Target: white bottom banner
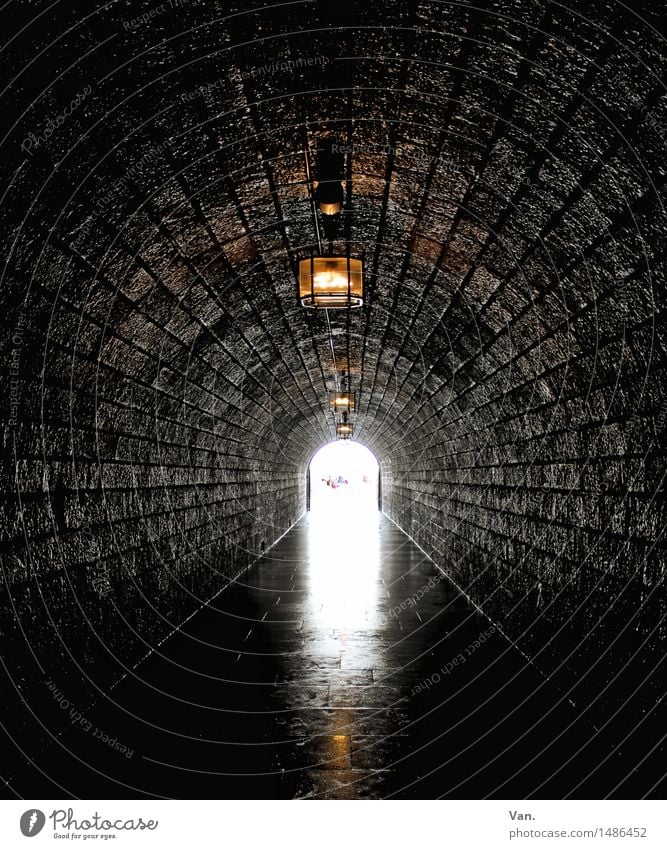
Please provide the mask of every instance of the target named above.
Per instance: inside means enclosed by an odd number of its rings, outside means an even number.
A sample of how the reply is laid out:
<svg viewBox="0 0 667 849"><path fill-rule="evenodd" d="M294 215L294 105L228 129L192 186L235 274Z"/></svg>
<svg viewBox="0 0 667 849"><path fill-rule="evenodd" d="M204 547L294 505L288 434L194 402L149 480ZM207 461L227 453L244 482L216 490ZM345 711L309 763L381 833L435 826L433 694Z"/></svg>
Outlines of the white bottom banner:
<svg viewBox="0 0 667 849"><path fill-rule="evenodd" d="M499 847L634 847L662 849L667 846L667 805L660 801L366 801L315 801L299 803L280 801L65 801L41 800L0 802L0 846L6 849L40 845L57 843L104 844L116 847L247 847L340 849L342 844L357 849L366 842L374 848L413 846L422 841L440 847L495 849Z"/></svg>

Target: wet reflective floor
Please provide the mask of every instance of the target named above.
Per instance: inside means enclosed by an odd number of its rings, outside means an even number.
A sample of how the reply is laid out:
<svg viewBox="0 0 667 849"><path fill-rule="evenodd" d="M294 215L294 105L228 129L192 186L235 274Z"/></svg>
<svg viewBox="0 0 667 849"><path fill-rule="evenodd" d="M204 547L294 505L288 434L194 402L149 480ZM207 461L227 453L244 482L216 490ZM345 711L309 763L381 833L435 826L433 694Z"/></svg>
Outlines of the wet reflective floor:
<svg viewBox="0 0 667 849"><path fill-rule="evenodd" d="M196 615L112 691L114 704L101 701L87 714L92 723L132 750L131 758L75 728L61 738L64 748L52 746L37 757L37 769L15 777L15 791L33 797L127 798L139 795L182 798L458 798L601 797L612 791L628 773L607 739L602 739L551 686L434 567L416 546L380 512L360 508L344 515L333 502L328 510L306 516L258 563ZM636 774L624 781L618 795L632 797L646 791ZM59 788L37 773L59 777Z"/></svg>

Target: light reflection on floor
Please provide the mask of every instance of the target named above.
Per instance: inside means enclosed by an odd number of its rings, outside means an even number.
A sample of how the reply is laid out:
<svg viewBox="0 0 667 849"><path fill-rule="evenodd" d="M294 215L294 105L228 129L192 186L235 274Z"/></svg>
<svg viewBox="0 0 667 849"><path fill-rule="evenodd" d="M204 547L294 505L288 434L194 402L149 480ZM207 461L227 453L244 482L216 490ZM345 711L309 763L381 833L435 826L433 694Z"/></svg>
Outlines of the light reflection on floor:
<svg viewBox="0 0 667 849"><path fill-rule="evenodd" d="M383 589L380 579L379 511L363 497L359 498L353 493L332 491L319 509L309 515L308 534L308 598L313 624L326 631L365 630L376 627L378 622L378 593Z"/></svg>
<svg viewBox="0 0 667 849"><path fill-rule="evenodd" d="M381 665L380 647L368 634L379 629L384 618L381 612L380 595L386 592L381 579L380 538L380 517L375 498L369 497L366 488L342 488L321 493L317 509L308 515L307 577L306 601L308 626L303 654L316 657L323 652L330 657L340 657L339 671L330 671L327 717L323 732L314 745L312 766L316 768L318 791L327 793L337 784L336 775L350 775L353 734L357 733L354 708L364 703L367 692L373 688L371 670ZM357 676L365 670L371 675L368 687L358 686L352 688L357 697L349 702L350 688L346 670Z"/></svg>

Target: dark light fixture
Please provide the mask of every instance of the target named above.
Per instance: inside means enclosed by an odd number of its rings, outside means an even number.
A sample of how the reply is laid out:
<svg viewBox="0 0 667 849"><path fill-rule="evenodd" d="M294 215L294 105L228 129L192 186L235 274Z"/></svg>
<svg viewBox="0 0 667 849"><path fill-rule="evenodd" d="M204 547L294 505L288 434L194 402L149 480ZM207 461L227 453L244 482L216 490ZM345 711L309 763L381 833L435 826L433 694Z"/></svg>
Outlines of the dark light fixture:
<svg viewBox="0 0 667 849"><path fill-rule="evenodd" d="M299 296L302 307L332 309L361 307L363 303L363 260L346 256L312 256L299 262Z"/></svg>
<svg viewBox="0 0 667 849"><path fill-rule="evenodd" d="M344 390L329 390L329 403L331 411L340 412L347 412L349 413L356 412L356 392Z"/></svg>
<svg viewBox="0 0 667 849"><path fill-rule="evenodd" d="M334 139L327 146L319 149L316 154L315 177L313 184L316 202L322 215L329 217L337 215L342 211L344 199L344 182L343 178L344 162L343 154L338 152L338 145Z"/></svg>

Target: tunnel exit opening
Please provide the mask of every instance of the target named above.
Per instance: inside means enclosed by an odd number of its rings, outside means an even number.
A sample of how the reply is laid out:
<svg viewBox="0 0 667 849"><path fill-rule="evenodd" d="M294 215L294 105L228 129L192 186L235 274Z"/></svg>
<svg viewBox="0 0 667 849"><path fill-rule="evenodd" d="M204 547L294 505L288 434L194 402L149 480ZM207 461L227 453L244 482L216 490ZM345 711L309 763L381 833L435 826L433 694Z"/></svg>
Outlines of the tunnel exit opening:
<svg viewBox="0 0 667 849"><path fill-rule="evenodd" d="M380 472L379 462L373 453L360 443L350 440L338 440L326 444L315 453L310 462L307 473L307 509L312 512L351 510L369 510L376 511L381 509Z"/></svg>

